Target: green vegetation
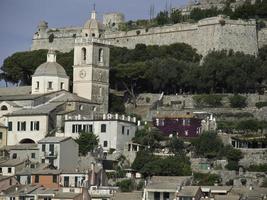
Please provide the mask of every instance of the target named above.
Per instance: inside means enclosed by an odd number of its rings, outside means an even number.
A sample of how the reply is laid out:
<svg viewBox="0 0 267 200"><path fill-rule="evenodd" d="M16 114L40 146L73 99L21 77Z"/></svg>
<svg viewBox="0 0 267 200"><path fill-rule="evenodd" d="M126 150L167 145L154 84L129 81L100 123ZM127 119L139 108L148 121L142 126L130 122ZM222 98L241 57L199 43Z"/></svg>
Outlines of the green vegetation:
<svg viewBox="0 0 267 200"><path fill-rule="evenodd" d="M259 109L267 106L267 102L258 102L254 105Z"/></svg>
<svg viewBox="0 0 267 200"><path fill-rule="evenodd" d="M257 172L267 172L267 164L260 164L258 165L250 165L247 169L248 171Z"/></svg>
<svg viewBox="0 0 267 200"><path fill-rule="evenodd" d="M228 132L238 131L247 133L248 132L253 132L262 131L267 128L267 122L265 121L260 121L256 119L250 119L246 120L238 120L232 121L218 121L218 129Z"/></svg>
<svg viewBox="0 0 267 200"><path fill-rule="evenodd" d="M137 156L135 160L132 165L132 168L138 171L143 174L144 177L155 175L164 176L186 176L191 174L190 162L188 158L186 156L182 155L171 156L164 158L163 158L156 156L149 152L145 151L141 151L137 153Z"/></svg>
<svg viewBox="0 0 267 200"><path fill-rule="evenodd" d="M129 179L123 180L121 181L116 183L117 187L118 185L122 193L123 192L131 192L133 191L135 187L135 183L132 181L134 180Z"/></svg>
<svg viewBox="0 0 267 200"><path fill-rule="evenodd" d="M194 173L193 176L194 180L193 178L193 183L194 185L203 186L203 185L208 186L214 186L215 183L217 183L217 184L221 182L221 177L219 175L213 174L207 173L209 174L201 173Z"/></svg>
<svg viewBox="0 0 267 200"><path fill-rule="evenodd" d="M195 148L195 151L198 156L203 156L209 158L213 158L219 155L223 147L223 144L221 140L215 132L208 132L201 134L201 136L192 142Z"/></svg>
<svg viewBox="0 0 267 200"><path fill-rule="evenodd" d="M236 149L235 149L230 145L226 146L225 145L224 149L223 149L221 154L225 157L226 157L228 161L228 165L227 163L226 167L228 170L233 170L237 171L239 170L239 166L238 164L239 160L243 158L242 152L240 150Z"/></svg>
<svg viewBox="0 0 267 200"><path fill-rule="evenodd" d="M235 96L231 96L229 97L230 105L232 108L243 108L247 106L246 99L247 101L247 98L243 96L239 95L233 95Z"/></svg>
<svg viewBox="0 0 267 200"><path fill-rule="evenodd" d="M98 145L99 140L97 136L92 133L81 132L79 135L79 136L75 141L78 143L79 147L79 153L83 155L85 155L89 152L93 151Z"/></svg>
<svg viewBox="0 0 267 200"><path fill-rule="evenodd" d="M109 113L121 113L119 114L125 113L125 108L124 104L123 97L118 96L111 94L109 96Z"/></svg>
<svg viewBox="0 0 267 200"><path fill-rule="evenodd" d="M223 96L221 95L207 94L203 94L205 95L197 95L193 96L193 98L194 102L197 107L218 107L222 106L222 105L221 101Z"/></svg>

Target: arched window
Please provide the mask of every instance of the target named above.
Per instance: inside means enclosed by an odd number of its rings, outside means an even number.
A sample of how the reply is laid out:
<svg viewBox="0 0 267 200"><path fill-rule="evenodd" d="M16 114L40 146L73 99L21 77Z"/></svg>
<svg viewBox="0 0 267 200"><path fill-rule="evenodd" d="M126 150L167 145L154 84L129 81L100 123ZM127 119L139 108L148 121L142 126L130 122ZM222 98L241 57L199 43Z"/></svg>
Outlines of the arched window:
<svg viewBox="0 0 267 200"><path fill-rule="evenodd" d="M1 110L8 110L8 109L6 105L2 105L4 106L1 106Z"/></svg>
<svg viewBox="0 0 267 200"><path fill-rule="evenodd" d="M16 159L17 158L17 154L15 152L12 156L12 159Z"/></svg>
<svg viewBox="0 0 267 200"><path fill-rule="evenodd" d="M98 60L101 64L103 61L103 56L104 52L102 48L100 48L99 51L99 55L98 59L99 58Z"/></svg>
<svg viewBox="0 0 267 200"><path fill-rule="evenodd" d="M82 48L82 61L85 62L86 60L86 48Z"/></svg>

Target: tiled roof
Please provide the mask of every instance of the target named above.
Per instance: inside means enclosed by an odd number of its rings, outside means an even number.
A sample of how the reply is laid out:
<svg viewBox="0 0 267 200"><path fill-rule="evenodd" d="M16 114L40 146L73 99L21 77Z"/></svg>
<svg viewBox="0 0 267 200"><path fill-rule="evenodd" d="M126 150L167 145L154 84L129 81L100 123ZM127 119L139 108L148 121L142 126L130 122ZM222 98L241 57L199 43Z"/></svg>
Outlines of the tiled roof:
<svg viewBox="0 0 267 200"><path fill-rule="evenodd" d="M38 141L38 143L59 143L64 141L67 140L71 139L71 137L46 137Z"/></svg>
<svg viewBox="0 0 267 200"><path fill-rule="evenodd" d="M31 86L21 86L19 87L14 87L0 88L0 97L3 96L19 95L29 95L31 92Z"/></svg>
<svg viewBox="0 0 267 200"><path fill-rule="evenodd" d="M197 193L200 189L200 187L198 186L184 186L181 190L180 192L179 190L178 196L185 197L195 197Z"/></svg>
<svg viewBox="0 0 267 200"><path fill-rule="evenodd" d="M38 150L38 145L36 144L17 144L19 145L6 146L1 148L0 150L8 150L6 151L13 150Z"/></svg>
<svg viewBox="0 0 267 200"><path fill-rule="evenodd" d="M158 190L162 189L162 190L166 189L167 190L177 190L177 187L182 185L186 185L186 184L191 178L191 176L153 176L151 180L149 181L148 182L147 189Z"/></svg>
<svg viewBox="0 0 267 200"><path fill-rule="evenodd" d="M31 108L27 108L12 112L12 113L6 115L11 116L16 116L33 115L48 115L48 114L59 106L63 104L61 101L61 103L59 102L49 102L49 103L38 106Z"/></svg>
<svg viewBox="0 0 267 200"><path fill-rule="evenodd" d="M15 159L10 159L4 162L0 163L0 167L10 167L19 165L25 162L25 160Z"/></svg>
<svg viewBox="0 0 267 200"><path fill-rule="evenodd" d="M137 192L123 193L119 192L115 194L113 198L111 199L114 200L138 200L142 199L142 192L139 192L135 191Z"/></svg>

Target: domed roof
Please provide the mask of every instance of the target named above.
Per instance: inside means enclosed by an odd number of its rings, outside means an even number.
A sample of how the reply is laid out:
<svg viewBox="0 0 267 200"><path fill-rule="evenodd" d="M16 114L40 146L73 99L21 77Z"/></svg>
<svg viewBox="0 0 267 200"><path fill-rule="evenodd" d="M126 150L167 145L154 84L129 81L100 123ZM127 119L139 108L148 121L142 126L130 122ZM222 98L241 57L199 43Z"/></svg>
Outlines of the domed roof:
<svg viewBox="0 0 267 200"><path fill-rule="evenodd" d="M87 20L85 24L84 25L83 29L93 29L104 30L105 26L104 28L104 25L96 20L96 13L94 10L91 15L91 19Z"/></svg>
<svg viewBox="0 0 267 200"><path fill-rule="evenodd" d="M42 64L36 69L34 75L32 76L54 76L68 78L68 77L65 70L61 65L56 62L56 52L52 49L48 51L47 58L47 62Z"/></svg>
<svg viewBox="0 0 267 200"><path fill-rule="evenodd" d="M41 64L35 71L35 72L33 76L50 76L65 77L67 78L68 77L64 68L59 64L55 62L48 62Z"/></svg>

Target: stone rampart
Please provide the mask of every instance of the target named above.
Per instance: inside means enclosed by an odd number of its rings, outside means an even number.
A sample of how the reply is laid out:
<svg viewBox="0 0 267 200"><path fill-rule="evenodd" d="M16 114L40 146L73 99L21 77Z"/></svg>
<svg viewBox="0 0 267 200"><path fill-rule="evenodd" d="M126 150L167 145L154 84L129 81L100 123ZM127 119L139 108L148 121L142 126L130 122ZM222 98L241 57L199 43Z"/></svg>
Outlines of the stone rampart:
<svg viewBox="0 0 267 200"><path fill-rule="evenodd" d="M205 55L210 51L214 50L231 49L235 51L241 51L248 54L257 54L258 50L258 45L256 28L256 24L255 20L244 21L242 20L231 20L223 16L219 16L201 20L197 23L193 24L185 23L143 29L139 29L130 31L105 31L105 35L100 36L104 39L109 41L111 45L130 48L134 48L136 44L142 43L148 45L169 45L175 43L186 43L197 49L198 53ZM40 29L34 34L32 46L31 50L53 48L65 52L66 52L74 48L74 39L81 36L81 28L69 28L51 29L45 28L47 29ZM53 33L53 42L51 39ZM262 35L260 38L264 38Z"/></svg>

